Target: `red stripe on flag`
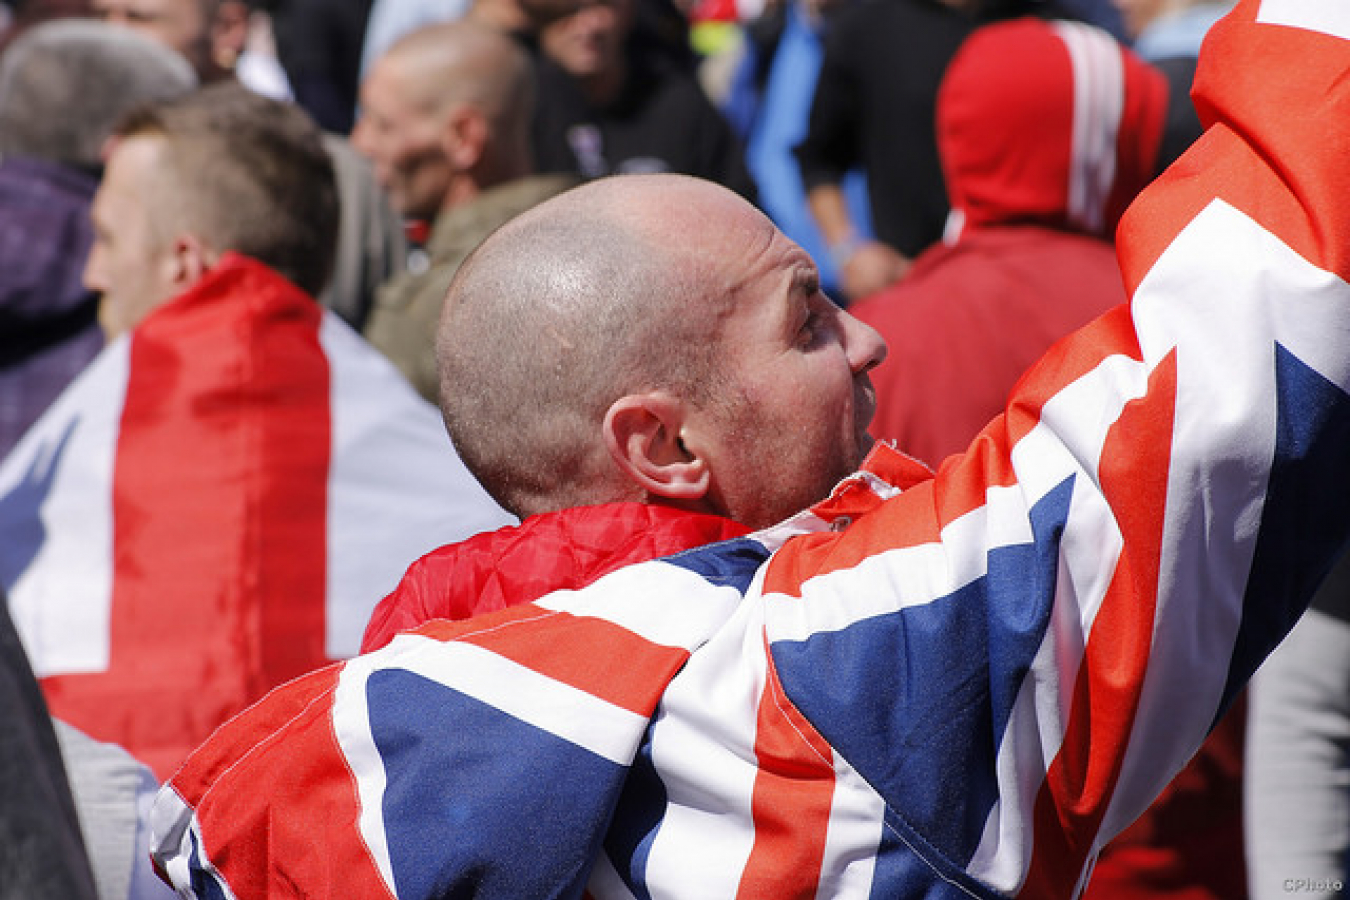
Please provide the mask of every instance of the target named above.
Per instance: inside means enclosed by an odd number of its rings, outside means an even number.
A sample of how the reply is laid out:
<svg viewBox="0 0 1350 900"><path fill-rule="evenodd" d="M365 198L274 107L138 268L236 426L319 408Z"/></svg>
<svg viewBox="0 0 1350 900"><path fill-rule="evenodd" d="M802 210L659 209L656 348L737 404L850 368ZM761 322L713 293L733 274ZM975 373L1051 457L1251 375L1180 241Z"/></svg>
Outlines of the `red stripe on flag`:
<svg viewBox="0 0 1350 900"><path fill-rule="evenodd" d="M684 648L656 644L620 626L602 619L542 609L534 604L524 604L460 622L438 620L416 629L415 633L441 640L456 639L484 648L523 667L586 692L606 702L644 717L651 717L668 683L690 658ZM528 624L524 629L513 626Z"/></svg>
<svg viewBox="0 0 1350 900"><path fill-rule="evenodd" d="M813 896L820 879L835 785L831 748L784 695L766 645L770 669L758 711L755 752L758 764L752 798L754 841L736 896L743 899Z"/></svg>
<svg viewBox="0 0 1350 900"><path fill-rule="evenodd" d="M229 257L191 291L150 315L131 336L128 384L113 472L113 582L109 670L102 673L60 676L43 682L54 712L97 738L121 744L164 779L214 728L278 683L327 663L324 653L325 525L330 436L328 364L318 340L319 306L259 265Z"/></svg>
<svg viewBox="0 0 1350 900"><path fill-rule="evenodd" d="M1100 471L1101 487L1114 512L1124 539L1124 549L1088 639L1084 663L1076 679L1063 742L1038 795L1034 812L1034 849L1026 882L1020 894L1027 897L1070 896L1088 857L1116 785L1136 713L1150 654L1156 604L1176 396L1176 358L1170 354L1152 373L1146 397L1128 404L1104 441ZM1151 461L1138 459L1140 454L1153 454Z"/></svg>
<svg viewBox="0 0 1350 900"><path fill-rule="evenodd" d="M341 669L332 665L270 696L268 703L225 725L193 758L191 782L175 781L173 786L195 811L201 824L206 856L226 877L238 900L255 900L294 895L297 885L305 885L307 896L392 898L358 829L359 795L332 727L333 692ZM322 840L315 840L315 820L304 810L323 810ZM276 809L291 809L292 815L276 816Z"/></svg>

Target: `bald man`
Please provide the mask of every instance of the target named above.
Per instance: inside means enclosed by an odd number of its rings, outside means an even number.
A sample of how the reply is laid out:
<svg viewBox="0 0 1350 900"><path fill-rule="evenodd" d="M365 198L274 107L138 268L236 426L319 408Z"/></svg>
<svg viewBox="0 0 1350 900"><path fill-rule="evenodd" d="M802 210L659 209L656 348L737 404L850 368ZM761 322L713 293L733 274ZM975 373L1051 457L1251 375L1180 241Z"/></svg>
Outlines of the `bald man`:
<svg viewBox="0 0 1350 900"><path fill-rule="evenodd" d="M533 78L530 60L514 39L492 28L468 20L431 25L405 36L377 61L361 87L362 115L352 135L353 146L368 158L394 209L406 218L431 224L424 263L394 277L378 291L365 332L370 341L387 354L429 401L438 399L434 336L442 302L451 278L466 255L493 229L520 212L572 185L576 179L565 175L534 176L527 133L533 107Z"/></svg>
<svg viewBox="0 0 1350 900"><path fill-rule="evenodd" d="M578 587L623 564L678 552L773 524L825 497L833 486L858 468L873 442L866 432L875 406L869 374L886 352L878 334L837 307L821 292L815 263L746 200L710 182L680 175L604 178L558 196L508 222L467 259L449 289L438 337L442 413L461 457L496 501L525 522L421 558L373 615L362 648L377 648L399 631L432 618L457 618L534 599L547 590Z"/></svg>

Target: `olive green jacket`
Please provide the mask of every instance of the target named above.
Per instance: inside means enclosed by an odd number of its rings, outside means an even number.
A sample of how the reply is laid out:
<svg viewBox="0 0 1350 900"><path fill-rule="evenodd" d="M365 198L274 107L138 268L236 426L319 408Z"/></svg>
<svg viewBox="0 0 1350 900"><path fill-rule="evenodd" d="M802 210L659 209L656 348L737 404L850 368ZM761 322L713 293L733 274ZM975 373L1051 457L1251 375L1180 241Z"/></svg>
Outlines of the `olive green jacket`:
<svg viewBox="0 0 1350 900"><path fill-rule="evenodd" d="M442 304L453 276L466 256L496 228L518 214L577 183L573 175L552 175L528 176L488 189L471 202L445 210L438 216L425 248L425 256L411 255L409 270L394 276L377 291L374 305L364 331L366 338L392 360L424 397L434 403L438 401L438 381L434 352L435 336Z"/></svg>

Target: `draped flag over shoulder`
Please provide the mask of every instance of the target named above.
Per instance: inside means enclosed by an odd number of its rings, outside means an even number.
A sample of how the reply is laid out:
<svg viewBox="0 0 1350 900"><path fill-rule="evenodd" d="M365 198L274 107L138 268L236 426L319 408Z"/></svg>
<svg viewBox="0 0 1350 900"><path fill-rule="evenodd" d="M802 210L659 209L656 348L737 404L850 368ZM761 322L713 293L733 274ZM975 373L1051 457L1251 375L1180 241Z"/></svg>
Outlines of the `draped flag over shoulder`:
<svg viewBox="0 0 1350 900"><path fill-rule="evenodd" d="M1140 814L1188 758L1258 664L1295 620L1350 534L1350 284L1350 43L1350 14L1342 0L1243 0L1207 39L1196 94L1212 130L1126 216L1119 245L1131 302L1056 346L1016 387L1005 414L931 477L883 446L820 506L768 532L617 571L586 588L462 623L432 623L378 651L292 682L217 732L160 794L154 811L155 861L181 891L203 897L618 897L1064 898L1080 893L1101 847Z"/></svg>
<svg viewBox="0 0 1350 900"><path fill-rule="evenodd" d="M113 343L61 397L0 466L0 580L9 590L14 618L55 715L102 740L119 743L166 777L213 728L278 683L356 652L371 609L395 584L410 562L435 546L511 522L460 464L435 408L420 399L383 358L330 313L262 265L238 256L228 258L186 294L152 313L130 336Z"/></svg>

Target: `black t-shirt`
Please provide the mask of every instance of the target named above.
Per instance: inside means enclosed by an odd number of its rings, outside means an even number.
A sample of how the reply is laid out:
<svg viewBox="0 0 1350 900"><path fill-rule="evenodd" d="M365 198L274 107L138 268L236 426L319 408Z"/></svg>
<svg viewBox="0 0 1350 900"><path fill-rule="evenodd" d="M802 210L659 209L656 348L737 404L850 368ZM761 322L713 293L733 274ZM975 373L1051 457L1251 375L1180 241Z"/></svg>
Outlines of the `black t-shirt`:
<svg viewBox="0 0 1350 900"><path fill-rule="evenodd" d="M547 56L541 55L537 63L538 91L533 137L536 168L541 172L573 172L587 179L622 173L668 171L699 176L722 184L755 202L758 193L744 160L742 143L690 73L681 67L644 62L635 55L630 64L628 79L618 99L603 108L591 105L574 79Z"/></svg>
<svg viewBox="0 0 1350 900"><path fill-rule="evenodd" d="M839 184L847 171L860 166L866 172L873 230L880 240L912 257L942 238L949 207L936 144L935 111L938 88L948 65L965 38L980 24L1025 14L1068 17L1063 4L1048 0L985 0L977 18L936 0L853 0L831 15L824 43L822 61L805 136L795 151L806 191L825 183Z"/></svg>
<svg viewBox="0 0 1350 900"><path fill-rule="evenodd" d="M947 65L976 22L969 17L935 0L860 0L844 7L833 19L826 39L806 136L795 150L807 191L823 183L839 183L848 170L861 165L867 175L873 229L880 240L912 256L941 238L949 207L937 153L934 121L936 94Z"/></svg>
<svg viewBox="0 0 1350 900"><path fill-rule="evenodd" d="M298 103L309 112L324 129L339 134L348 134L352 128L358 93L361 55L368 17L373 0L288 0L276 4L272 14L278 56Z"/></svg>

